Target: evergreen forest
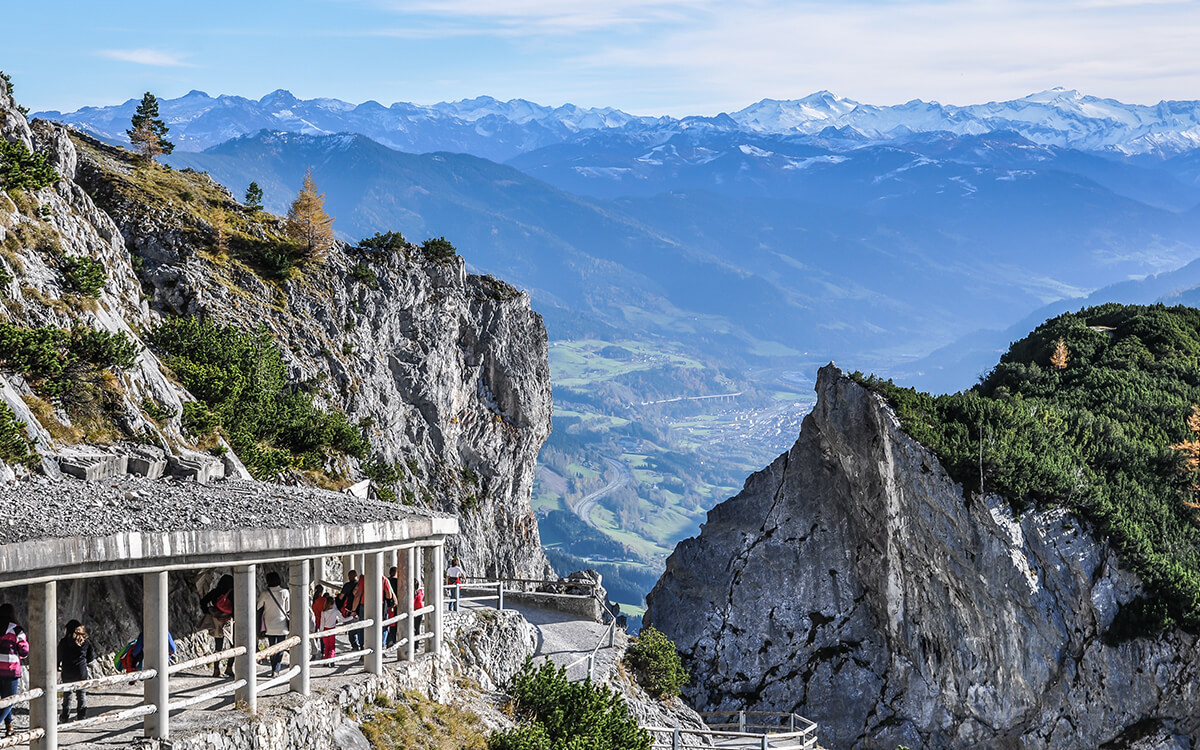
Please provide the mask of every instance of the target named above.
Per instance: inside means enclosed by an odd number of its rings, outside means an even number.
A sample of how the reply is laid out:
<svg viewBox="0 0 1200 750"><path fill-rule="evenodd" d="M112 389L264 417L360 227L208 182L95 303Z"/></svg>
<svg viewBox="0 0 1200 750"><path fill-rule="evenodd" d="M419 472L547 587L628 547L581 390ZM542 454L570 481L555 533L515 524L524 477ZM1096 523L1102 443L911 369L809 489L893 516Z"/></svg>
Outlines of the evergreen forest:
<svg viewBox="0 0 1200 750"><path fill-rule="evenodd" d="M906 432L934 451L970 500L981 490L1006 497L1016 512L1064 505L1118 551L1125 566L1143 577L1145 595L1123 608L1108 633L1112 639L1146 636L1176 624L1194 633L1200 630L1200 520L1197 509L1197 406L1200 402L1200 310L1187 307L1104 305L1054 317L1014 344L977 386L959 393L935 397L855 372L856 379L886 397L896 410Z"/></svg>

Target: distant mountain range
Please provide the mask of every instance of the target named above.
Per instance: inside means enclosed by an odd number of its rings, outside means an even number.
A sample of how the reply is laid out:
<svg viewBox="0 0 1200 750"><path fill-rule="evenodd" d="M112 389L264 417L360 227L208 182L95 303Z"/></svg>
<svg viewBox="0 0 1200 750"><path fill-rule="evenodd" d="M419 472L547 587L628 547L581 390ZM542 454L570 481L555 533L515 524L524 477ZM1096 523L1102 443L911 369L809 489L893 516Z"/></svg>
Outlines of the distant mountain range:
<svg viewBox="0 0 1200 750"><path fill-rule="evenodd" d="M496 274L529 292L550 333L556 426L546 449L535 500L544 513L575 513L582 497L624 477L630 484L606 496L588 520L651 561L695 529L704 512L794 440L816 368L830 360L936 391L969 387L1009 341L1049 315L1094 302L1200 301L1200 102L1169 102L1146 108L1055 89L1014 101L959 107L916 101L889 107L860 104L823 92L795 101L768 100L717 117L638 117L612 109L550 108L522 100L475 99L427 106L298 99L280 90L257 101L195 92L159 105L178 147L167 164L206 171L240 197L252 179L264 189L266 208L283 213L311 167L341 237L352 241L389 229L415 239L445 235L476 270ZM120 144L137 101L119 106L40 114ZM590 566L611 552L571 550ZM629 578L655 568L623 568Z"/></svg>
<svg viewBox="0 0 1200 750"><path fill-rule="evenodd" d="M682 133L697 130L753 134L817 136L823 139L884 142L921 133L943 132L963 136L1010 130L1036 144L1123 155L1171 156L1200 147L1200 101L1164 101L1152 106L1126 104L1062 89L1053 89L1010 101L958 106L915 100L900 105L880 106L851 101L824 90L798 100L765 99L731 114L677 118L636 116L611 108L550 107L519 99L501 101L487 97L428 105L397 103L387 106L371 100L357 105L330 98L301 100L280 89L257 100L193 91L180 98L160 100L160 111L180 149L198 151L239 136L265 129L311 134L360 133L393 148L413 152L456 151L503 161L522 153L600 132L616 132L654 146ZM107 140L122 141L138 100L132 99L119 106L83 108L73 112L42 111L34 115L69 123Z"/></svg>

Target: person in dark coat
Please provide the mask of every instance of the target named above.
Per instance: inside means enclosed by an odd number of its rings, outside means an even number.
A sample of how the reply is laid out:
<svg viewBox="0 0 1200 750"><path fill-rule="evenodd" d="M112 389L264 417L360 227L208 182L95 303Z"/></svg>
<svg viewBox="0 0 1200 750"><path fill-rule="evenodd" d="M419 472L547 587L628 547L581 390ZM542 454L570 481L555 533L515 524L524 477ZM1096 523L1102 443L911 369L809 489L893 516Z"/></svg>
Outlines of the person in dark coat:
<svg viewBox="0 0 1200 750"><path fill-rule="evenodd" d="M214 653L233 647L233 599L234 579L232 575L226 574L221 578L216 586L200 600L200 605L204 616L201 622L201 627L209 631L214 641ZM234 659L229 658L226 662L224 675L232 678ZM216 661L213 665L213 677L221 677L220 663Z"/></svg>
<svg viewBox="0 0 1200 750"><path fill-rule="evenodd" d="M57 660L62 673L61 682L66 683L82 681L88 679L88 664L95 659L94 648L86 630L80 621L73 619L67 623L64 636L58 645ZM77 707L76 719L79 720L87 717L86 690L74 690ZM72 691L64 691L63 695L60 722L65 723L69 721Z"/></svg>

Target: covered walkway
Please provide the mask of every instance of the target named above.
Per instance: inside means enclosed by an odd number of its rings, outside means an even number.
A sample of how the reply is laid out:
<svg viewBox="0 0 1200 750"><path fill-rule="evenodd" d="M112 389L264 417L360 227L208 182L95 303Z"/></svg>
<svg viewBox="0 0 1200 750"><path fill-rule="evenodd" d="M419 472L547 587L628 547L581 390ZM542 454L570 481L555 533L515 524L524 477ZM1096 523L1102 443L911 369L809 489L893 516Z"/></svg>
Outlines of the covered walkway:
<svg viewBox="0 0 1200 750"><path fill-rule="evenodd" d="M308 696L311 681L356 663L373 675L383 672L385 627L397 626L396 658L412 661L422 640L429 652L441 652L443 623L443 586L428 585L429 606L414 612L413 578L441 584L445 538L458 532L457 519L396 504L368 501L337 493L244 482L227 482L211 486L127 478L100 482L69 480L45 484L45 501L32 506L26 523L0 528L0 586L11 601L24 586L28 599L29 691L5 702L29 705L27 728L15 736L0 740L0 748L24 745L47 750L79 741L104 744L106 735L129 742L128 726L140 722L144 737L167 739L182 710L238 706L254 713L259 695L288 691ZM284 566L291 600L308 606L314 575L320 577L330 556L338 556L365 574L364 619L337 631L364 630L364 645L356 651L341 651L334 664L311 659L310 641L327 633L313 634L308 616L291 616L288 637L276 646L259 651L256 617L234 616L234 648L174 665L169 662L167 633L187 634L196 624L168 622L171 571L227 568L233 572L235 613L254 613L260 566ZM64 580L133 574L142 576L142 628L146 638L142 672L60 686L55 660L59 638L57 587ZM58 705L61 690L100 683L90 717L59 726ZM398 567L400 613L385 620L382 603L383 579L392 563ZM256 663L286 649L288 668L264 681ZM212 662L234 657L237 680L225 681L196 675L210 673ZM425 634L412 632L416 614L425 615ZM197 513L198 493L204 511Z"/></svg>

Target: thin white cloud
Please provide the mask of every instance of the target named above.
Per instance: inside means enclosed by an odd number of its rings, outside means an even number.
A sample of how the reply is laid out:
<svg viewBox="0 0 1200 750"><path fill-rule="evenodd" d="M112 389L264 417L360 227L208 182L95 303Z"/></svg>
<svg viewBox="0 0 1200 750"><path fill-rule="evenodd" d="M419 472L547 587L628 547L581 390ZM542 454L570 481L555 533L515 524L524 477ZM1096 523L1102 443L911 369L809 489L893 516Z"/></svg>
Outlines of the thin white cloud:
<svg viewBox="0 0 1200 750"><path fill-rule="evenodd" d="M177 54L154 49L133 49L129 50L102 50L97 53L101 56L111 59L143 65L161 67L194 67Z"/></svg>

